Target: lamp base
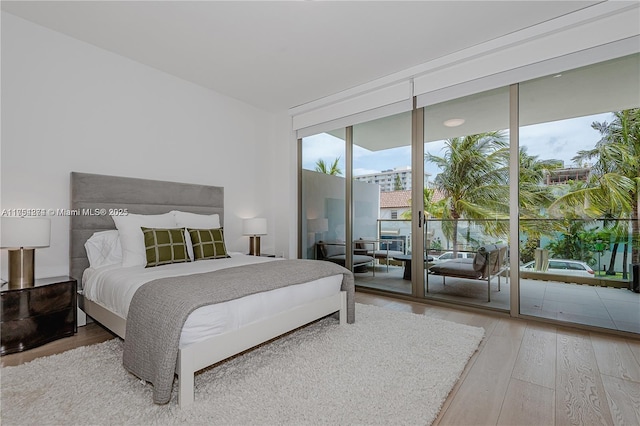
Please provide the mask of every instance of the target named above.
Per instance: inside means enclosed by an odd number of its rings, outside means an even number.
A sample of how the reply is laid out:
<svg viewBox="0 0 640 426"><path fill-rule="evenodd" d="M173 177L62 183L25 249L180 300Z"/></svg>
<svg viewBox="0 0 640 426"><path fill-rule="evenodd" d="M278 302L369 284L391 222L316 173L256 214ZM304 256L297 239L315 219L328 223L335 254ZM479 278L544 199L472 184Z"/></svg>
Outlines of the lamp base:
<svg viewBox="0 0 640 426"><path fill-rule="evenodd" d="M260 256L260 236L250 236L250 240L249 255Z"/></svg>
<svg viewBox="0 0 640 426"><path fill-rule="evenodd" d="M9 281L8 283L9 289L18 289L32 287L34 286L34 267L35 249L22 249L9 250L9 260L8 264L9 274Z"/></svg>

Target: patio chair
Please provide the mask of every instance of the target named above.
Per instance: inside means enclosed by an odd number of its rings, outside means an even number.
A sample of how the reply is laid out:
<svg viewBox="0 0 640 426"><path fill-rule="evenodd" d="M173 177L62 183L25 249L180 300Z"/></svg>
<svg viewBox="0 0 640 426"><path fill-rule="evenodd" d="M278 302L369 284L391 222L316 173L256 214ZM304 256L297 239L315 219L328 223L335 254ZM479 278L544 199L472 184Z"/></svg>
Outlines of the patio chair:
<svg viewBox="0 0 640 426"><path fill-rule="evenodd" d="M436 275L441 275L443 279L443 286L445 283L445 277L449 276L473 280L480 280L487 283L487 301L491 302L491 279L497 276L498 286L500 292L501 276L507 269L508 265L508 246L505 244L491 244L479 248L473 259L469 258L459 258L442 262L429 267L429 273ZM508 275L505 276L508 284Z"/></svg>
<svg viewBox="0 0 640 426"><path fill-rule="evenodd" d="M356 249L361 250L366 250L366 255L373 257L381 261L384 260L386 264L387 273L389 270L389 262L393 257L406 254L405 251L404 240L400 239L371 239L359 238L355 243ZM397 243L400 243L402 250L391 250L392 246Z"/></svg>
<svg viewBox="0 0 640 426"><path fill-rule="evenodd" d="M316 260L324 260L336 263L344 267L346 266L346 246L344 242L327 242L319 241L316 245ZM353 260L353 264L354 272L367 272L368 268L368 264L372 266L373 274L375 277L375 258L366 254L364 251L356 248L354 251Z"/></svg>

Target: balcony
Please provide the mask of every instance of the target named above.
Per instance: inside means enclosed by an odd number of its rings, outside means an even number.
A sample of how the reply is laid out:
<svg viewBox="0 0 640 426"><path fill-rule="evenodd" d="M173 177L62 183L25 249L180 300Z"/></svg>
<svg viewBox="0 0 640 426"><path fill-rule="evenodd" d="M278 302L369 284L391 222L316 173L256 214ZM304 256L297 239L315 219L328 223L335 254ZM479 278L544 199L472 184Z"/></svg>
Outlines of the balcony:
<svg viewBox="0 0 640 426"><path fill-rule="evenodd" d="M612 237L605 244L601 231L612 225L597 221L568 224L582 227L591 232L581 233L581 237L573 241L578 250L573 253L581 253L581 259L570 259L588 264L593 272L561 270L550 268L529 269L522 267L532 260L536 249L527 251L527 244L532 244L525 233L521 231L521 267L519 272L520 294L520 310L522 314L636 333L640 333L640 294L628 290L633 278L631 265L623 266L624 259L631 260L631 235ZM476 280L448 277L444 284L441 276L435 276L427 273L425 277L428 283L427 297L431 299L503 310L510 310L510 286L503 281L499 292L497 282L491 281L491 302L487 302L487 285ZM375 278L366 274L356 274L356 286L405 294L412 294L411 281L403 279L404 269L402 262L391 260L387 270L387 265L378 263ZM426 226L428 253L435 257L454 250L443 230L452 224L438 220L429 220ZM459 223L459 241L458 248L460 252L472 252L484 243L493 241L484 236L482 223L477 222L471 223ZM378 231L380 239L389 238L406 241L407 253L413 251L409 220L378 220ZM550 260L560 250L570 250L557 243L565 238L562 232L556 231L540 238L538 249L547 250ZM523 229L530 225L547 228L561 224L524 224ZM620 221L618 229L631 229L630 224ZM614 256L613 251L616 239L619 243Z"/></svg>

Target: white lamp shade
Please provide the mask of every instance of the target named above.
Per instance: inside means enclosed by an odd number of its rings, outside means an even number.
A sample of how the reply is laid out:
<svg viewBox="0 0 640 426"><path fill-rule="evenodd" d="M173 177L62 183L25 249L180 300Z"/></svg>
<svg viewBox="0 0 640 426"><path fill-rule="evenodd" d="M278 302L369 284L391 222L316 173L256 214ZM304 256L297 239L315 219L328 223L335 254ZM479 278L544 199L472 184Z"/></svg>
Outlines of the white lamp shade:
<svg viewBox="0 0 640 426"><path fill-rule="evenodd" d="M267 220L264 218L252 218L250 219L244 219L243 224L243 235L267 235Z"/></svg>
<svg viewBox="0 0 640 426"><path fill-rule="evenodd" d="M319 233L328 231L328 219L326 218L318 218L314 219L309 219L308 222L308 232Z"/></svg>
<svg viewBox="0 0 640 426"><path fill-rule="evenodd" d="M1 220L1 225L0 247L5 249L36 248L49 247L50 241L50 220L43 218L29 218L3 217Z"/></svg>

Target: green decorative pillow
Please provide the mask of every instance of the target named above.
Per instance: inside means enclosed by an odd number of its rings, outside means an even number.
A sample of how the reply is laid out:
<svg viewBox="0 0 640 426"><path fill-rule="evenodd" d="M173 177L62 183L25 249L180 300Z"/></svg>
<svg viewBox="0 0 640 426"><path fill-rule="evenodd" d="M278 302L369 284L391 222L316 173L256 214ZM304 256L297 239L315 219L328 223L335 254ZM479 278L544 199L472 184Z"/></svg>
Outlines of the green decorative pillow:
<svg viewBox="0 0 640 426"><path fill-rule="evenodd" d="M194 260L215 259L228 257L225 245L223 232L223 228L207 229L194 229L188 228L194 252Z"/></svg>
<svg viewBox="0 0 640 426"><path fill-rule="evenodd" d="M144 237L145 249L147 262L145 267L151 267L174 263L189 262L183 228L170 229L141 227Z"/></svg>

